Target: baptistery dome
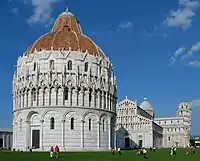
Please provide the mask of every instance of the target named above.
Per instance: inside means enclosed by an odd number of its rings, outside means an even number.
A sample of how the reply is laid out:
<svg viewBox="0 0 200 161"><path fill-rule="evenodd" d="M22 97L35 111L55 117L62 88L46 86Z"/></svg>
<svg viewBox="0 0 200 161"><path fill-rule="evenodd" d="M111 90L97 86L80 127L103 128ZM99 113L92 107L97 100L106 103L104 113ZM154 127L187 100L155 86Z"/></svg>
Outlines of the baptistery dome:
<svg viewBox="0 0 200 161"><path fill-rule="evenodd" d="M90 38L83 34L79 22L72 13L67 11L60 14L56 20L51 31L42 36L30 45L22 56L18 58L16 70L14 74L13 81L13 148L21 150L27 150L30 148L41 151L48 151L51 146L58 145L62 151L69 150L107 150L115 146L114 135L114 131L116 115L116 79L114 74L112 65L109 60L102 51Z"/></svg>
<svg viewBox="0 0 200 161"><path fill-rule="evenodd" d="M92 55L99 56L104 56L104 55L99 47L88 37L82 33L81 28L79 22L73 14L67 11L59 15L52 29L52 31L42 36L38 39L30 46L26 52L26 55L30 55L36 51L47 50L55 50L53 51L67 50L76 51L87 52Z"/></svg>

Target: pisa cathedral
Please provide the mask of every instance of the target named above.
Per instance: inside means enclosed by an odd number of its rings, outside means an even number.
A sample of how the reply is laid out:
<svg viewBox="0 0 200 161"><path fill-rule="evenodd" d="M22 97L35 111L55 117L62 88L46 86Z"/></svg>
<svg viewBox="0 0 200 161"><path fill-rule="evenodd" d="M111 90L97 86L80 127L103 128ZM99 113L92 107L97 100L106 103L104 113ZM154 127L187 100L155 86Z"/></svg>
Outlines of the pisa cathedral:
<svg viewBox="0 0 200 161"><path fill-rule="evenodd" d="M114 73L112 64L109 59L97 45L88 37L82 32L80 24L76 17L70 11L65 11L59 15L55 22L51 31L39 38L28 47L25 53L18 58L16 70L13 77L13 140L12 148L26 151L30 148L40 151L48 151L51 146L58 145L62 151L101 150L108 150L115 147L119 147L123 148L132 147L132 148L146 146L169 147L173 145L182 146L188 145L190 132L190 121L191 117L190 104L186 102L180 104L178 108L176 117L168 118L155 118L155 112L149 102L145 99L143 103L139 106L136 101L126 99L118 104L117 103L116 78Z"/></svg>
<svg viewBox="0 0 200 161"><path fill-rule="evenodd" d="M144 98L143 102L139 105L136 100L130 100L126 98L126 99L117 104L117 122L116 127L117 139L116 137L117 142L117 146L123 148L153 147L162 148L160 147L168 148L173 146L180 147L185 147L189 146L190 142L191 116L191 111L190 102L180 102L176 112L176 116L172 117L167 117L161 118L155 117L155 110L146 98Z"/></svg>

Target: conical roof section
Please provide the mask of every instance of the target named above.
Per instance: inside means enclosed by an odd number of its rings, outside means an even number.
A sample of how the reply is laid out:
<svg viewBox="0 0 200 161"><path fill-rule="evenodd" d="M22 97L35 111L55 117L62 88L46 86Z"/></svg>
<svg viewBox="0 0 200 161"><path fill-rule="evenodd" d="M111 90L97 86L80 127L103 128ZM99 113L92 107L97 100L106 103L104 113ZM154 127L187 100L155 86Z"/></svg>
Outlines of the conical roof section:
<svg viewBox="0 0 200 161"><path fill-rule="evenodd" d="M26 56L28 56L39 51L45 50L46 51L78 51L90 54L90 55L104 57L105 59L105 56L101 49L95 43L92 39L82 33L82 31L79 22L73 14L67 10L66 11L60 14L56 20L53 27L51 31L44 35L43 35L38 39L29 47L25 53Z"/></svg>

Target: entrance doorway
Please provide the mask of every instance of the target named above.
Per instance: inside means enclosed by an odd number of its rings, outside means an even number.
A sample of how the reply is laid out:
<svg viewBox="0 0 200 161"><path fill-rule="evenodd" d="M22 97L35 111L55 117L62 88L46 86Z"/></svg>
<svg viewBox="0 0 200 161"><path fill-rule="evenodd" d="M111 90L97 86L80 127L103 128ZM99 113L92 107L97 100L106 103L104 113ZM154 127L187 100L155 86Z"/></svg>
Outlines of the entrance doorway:
<svg viewBox="0 0 200 161"><path fill-rule="evenodd" d="M130 141L129 137L126 137L125 140L125 148L129 148L130 146Z"/></svg>
<svg viewBox="0 0 200 161"><path fill-rule="evenodd" d="M143 147L142 143L143 145L143 141L141 140L138 141L139 148L142 148Z"/></svg>
<svg viewBox="0 0 200 161"><path fill-rule="evenodd" d="M0 138L0 148L3 148L3 138Z"/></svg>
<svg viewBox="0 0 200 161"><path fill-rule="evenodd" d="M40 130L32 130L32 148L36 149L40 148Z"/></svg>

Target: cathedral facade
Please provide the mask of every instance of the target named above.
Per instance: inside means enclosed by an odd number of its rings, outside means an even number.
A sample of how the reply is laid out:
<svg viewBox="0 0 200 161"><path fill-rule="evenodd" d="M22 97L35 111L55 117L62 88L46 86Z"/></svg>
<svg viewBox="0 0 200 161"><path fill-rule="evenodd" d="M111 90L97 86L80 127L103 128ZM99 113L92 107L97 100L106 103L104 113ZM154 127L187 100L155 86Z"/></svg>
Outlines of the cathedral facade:
<svg viewBox="0 0 200 161"><path fill-rule="evenodd" d="M57 145L63 150L107 150L115 146L114 135L116 120L116 79L113 70L112 64L102 51L90 38L83 34L79 22L71 12L66 11L60 14L56 20L52 30L35 41L27 50L23 55L18 58L16 70L13 77L13 148L21 150L26 150L30 148L42 151L47 151L53 146Z"/></svg>
<svg viewBox="0 0 200 161"><path fill-rule="evenodd" d="M117 141L116 146L123 148L136 148L147 147L145 148L153 147L162 148L160 147L168 148L173 146L180 147L185 147L189 146L190 140L191 118L191 108L189 102L180 102L177 109L176 116L174 117L169 117L159 118L155 117L155 110L145 97L144 100L139 106L136 100L130 100L126 98L126 99L117 104L117 120L116 129L117 134L116 138Z"/></svg>

